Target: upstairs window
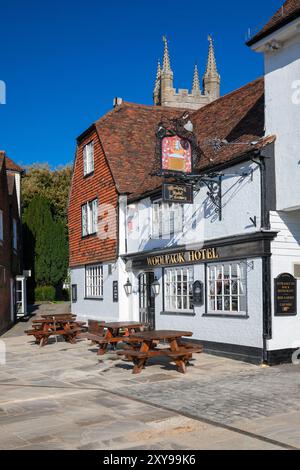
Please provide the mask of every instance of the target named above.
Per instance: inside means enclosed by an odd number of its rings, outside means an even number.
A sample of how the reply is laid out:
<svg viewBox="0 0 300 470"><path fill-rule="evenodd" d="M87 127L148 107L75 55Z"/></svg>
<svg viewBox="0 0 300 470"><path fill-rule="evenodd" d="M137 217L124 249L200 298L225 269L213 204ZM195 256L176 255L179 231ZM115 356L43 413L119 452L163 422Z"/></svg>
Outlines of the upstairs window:
<svg viewBox="0 0 300 470"><path fill-rule="evenodd" d="M3 219L3 212L4 211L0 210L0 241L3 241L4 237Z"/></svg>
<svg viewBox="0 0 300 470"><path fill-rule="evenodd" d="M84 176L91 174L94 170L94 143L93 141L84 146L83 151L84 173Z"/></svg>
<svg viewBox="0 0 300 470"><path fill-rule="evenodd" d="M13 219L13 249L16 250L18 249L18 241L17 224L17 220L15 219Z"/></svg>
<svg viewBox="0 0 300 470"><path fill-rule="evenodd" d="M93 201L88 202L82 206L82 237L98 233L97 232L98 214L98 199L94 199Z"/></svg>
<svg viewBox="0 0 300 470"><path fill-rule="evenodd" d="M152 208L152 238L154 239L171 238L174 234L183 232L184 216L184 212L183 205L179 204L163 203L162 201L158 201L153 203Z"/></svg>

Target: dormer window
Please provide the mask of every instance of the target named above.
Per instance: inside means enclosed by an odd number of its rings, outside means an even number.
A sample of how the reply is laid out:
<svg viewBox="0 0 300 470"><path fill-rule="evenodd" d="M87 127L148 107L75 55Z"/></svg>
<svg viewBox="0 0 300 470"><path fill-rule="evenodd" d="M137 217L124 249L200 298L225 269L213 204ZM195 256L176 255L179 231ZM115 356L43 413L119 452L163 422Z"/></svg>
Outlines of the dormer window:
<svg viewBox="0 0 300 470"><path fill-rule="evenodd" d="M83 151L84 175L85 176L86 176L94 172L94 143L92 140L91 142L84 146Z"/></svg>

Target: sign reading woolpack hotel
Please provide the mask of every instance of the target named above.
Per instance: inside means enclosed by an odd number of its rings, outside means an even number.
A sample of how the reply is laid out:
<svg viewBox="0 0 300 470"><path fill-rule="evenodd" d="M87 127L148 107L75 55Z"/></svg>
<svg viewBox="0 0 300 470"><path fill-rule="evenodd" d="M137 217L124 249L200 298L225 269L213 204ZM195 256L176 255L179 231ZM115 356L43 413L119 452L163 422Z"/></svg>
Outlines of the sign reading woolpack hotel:
<svg viewBox="0 0 300 470"><path fill-rule="evenodd" d="M207 249L198 250L184 251L172 254L166 254L149 257L147 259L147 266L166 266L171 265L190 264L197 263L200 261L211 260L209 261L219 259L219 255L216 248L205 248Z"/></svg>

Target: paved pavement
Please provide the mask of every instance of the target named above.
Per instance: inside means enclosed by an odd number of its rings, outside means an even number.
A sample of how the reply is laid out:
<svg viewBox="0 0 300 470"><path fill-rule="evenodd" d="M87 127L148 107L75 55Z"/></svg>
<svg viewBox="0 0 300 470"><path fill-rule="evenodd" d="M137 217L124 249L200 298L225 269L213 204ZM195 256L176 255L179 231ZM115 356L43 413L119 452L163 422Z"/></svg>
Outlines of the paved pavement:
<svg viewBox="0 0 300 470"><path fill-rule="evenodd" d="M174 450L203 449L279 449L300 448L300 367L288 365L273 368L265 368L207 355L197 355L186 375L178 374L172 364L151 361L140 376L131 375L132 366L111 352L99 360L94 347L85 339L72 346L58 339L41 349L22 333L22 328L17 324L18 333L11 331L2 337L6 347L6 364L0 366L0 449L170 449ZM60 304L56 311L68 307ZM44 305L38 312L44 311Z"/></svg>

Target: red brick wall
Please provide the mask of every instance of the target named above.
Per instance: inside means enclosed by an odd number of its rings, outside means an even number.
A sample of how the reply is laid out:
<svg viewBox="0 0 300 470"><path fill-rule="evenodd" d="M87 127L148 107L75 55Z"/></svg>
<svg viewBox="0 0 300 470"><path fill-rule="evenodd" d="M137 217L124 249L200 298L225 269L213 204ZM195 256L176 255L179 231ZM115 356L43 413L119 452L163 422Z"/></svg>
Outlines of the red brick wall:
<svg viewBox="0 0 300 470"><path fill-rule="evenodd" d="M71 188L68 213L70 262L70 267L78 266L95 262L101 262L114 260L117 256L117 235L112 239L101 240L95 235L82 238L81 215L81 206L85 203L94 199L97 197L100 204L112 204L115 209L117 209L118 203L118 196L112 176L102 148L101 143L95 130L92 130L78 145ZM88 177L84 177L83 168L83 147L92 140L94 140L94 173ZM117 216L114 216L114 222L117 223Z"/></svg>
<svg viewBox="0 0 300 470"><path fill-rule="evenodd" d="M11 309L10 300L10 288L11 268L11 230L9 212L9 199L5 167L5 162L0 173L0 208L3 212L4 239L2 243L0 240L0 332L3 332L8 326L10 322L10 313Z"/></svg>

